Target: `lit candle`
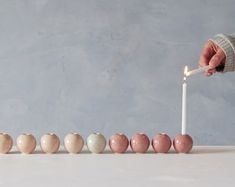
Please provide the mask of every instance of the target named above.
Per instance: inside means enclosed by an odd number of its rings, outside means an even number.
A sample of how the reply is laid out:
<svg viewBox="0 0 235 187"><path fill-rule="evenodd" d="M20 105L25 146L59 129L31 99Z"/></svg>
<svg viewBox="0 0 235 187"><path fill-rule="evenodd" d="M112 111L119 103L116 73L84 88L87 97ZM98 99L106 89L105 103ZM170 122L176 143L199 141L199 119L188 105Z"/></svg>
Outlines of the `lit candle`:
<svg viewBox="0 0 235 187"><path fill-rule="evenodd" d="M186 105L187 89L186 76L188 71L188 67L186 66L185 65L184 72L184 80L182 88L182 130L181 132L183 135L186 134Z"/></svg>

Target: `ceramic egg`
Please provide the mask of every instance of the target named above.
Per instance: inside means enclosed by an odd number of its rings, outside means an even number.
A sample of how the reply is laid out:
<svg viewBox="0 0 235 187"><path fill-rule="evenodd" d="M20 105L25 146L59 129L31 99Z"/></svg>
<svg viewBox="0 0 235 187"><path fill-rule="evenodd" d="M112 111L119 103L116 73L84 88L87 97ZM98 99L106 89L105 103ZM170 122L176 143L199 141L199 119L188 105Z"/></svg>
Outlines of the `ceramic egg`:
<svg viewBox="0 0 235 187"><path fill-rule="evenodd" d="M93 133L89 135L87 139L87 146L89 150L93 153L102 153L104 151L106 144L106 140L104 136L100 133Z"/></svg>
<svg viewBox="0 0 235 187"><path fill-rule="evenodd" d="M59 149L60 145L60 141L57 135L53 133L46 133L48 134L44 134L41 138L41 148L43 152L50 154L56 153Z"/></svg>
<svg viewBox="0 0 235 187"><path fill-rule="evenodd" d="M81 152L82 148L83 148L84 142L83 138L77 133L69 133L69 135L68 133L64 139L64 146L66 150L70 153L76 154L77 153Z"/></svg>
<svg viewBox="0 0 235 187"><path fill-rule="evenodd" d="M0 133L0 152L1 154L5 154L9 152L11 149L13 144L13 140L12 140L11 136L6 133Z"/></svg>
<svg viewBox="0 0 235 187"><path fill-rule="evenodd" d="M109 140L109 144L110 148L112 151L112 152L117 153L122 153L126 152L127 149L129 145L129 141L127 137L123 134L121 133L117 133L113 135L112 135Z"/></svg>
<svg viewBox="0 0 235 187"><path fill-rule="evenodd" d="M152 146L155 152L160 153L167 153L171 147L172 144L171 141L170 137L166 134L164 133L161 133L157 134L153 137L152 142Z"/></svg>
<svg viewBox="0 0 235 187"><path fill-rule="evenodd" d="M148 136L143 133L137 133L131 138L130 143L130 145L133 151L133 152L138 153L143 153L147 152L148 149L150 144L150 140L149 140Z"/></svg>
<svg viewBox="0 0 235 187"><path fill-rule="evenodd" d="M31 134L22 134L18 136L17 139L17 147L20 152L25 154L29 154L33 153L36 147L36 141L35 137Z"/></svg>
<svg viewBox="0 0 235 187"><path fill-rule="evenodd" d="M193 146L193 139L187 134L181 135L183 134L178 134L180 135L177 135L173 141L173 145L176 152L179 153L189 153L191 150Z"/></svg>

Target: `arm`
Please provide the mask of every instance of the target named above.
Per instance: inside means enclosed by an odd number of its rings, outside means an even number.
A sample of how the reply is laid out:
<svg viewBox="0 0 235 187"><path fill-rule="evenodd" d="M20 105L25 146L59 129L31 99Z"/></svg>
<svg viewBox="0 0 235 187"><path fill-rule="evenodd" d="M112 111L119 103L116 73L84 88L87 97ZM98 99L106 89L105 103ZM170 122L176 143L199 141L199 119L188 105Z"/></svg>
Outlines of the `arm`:
<svg viewBox="0 0 235 187"><path fill-rule="evenodd" d="M206 75L210 76L211 75L218 71L227 72L231 71L235 71L235 33L230 35L219 34L215 36L206 43L200 57L199 65L201 66L205 66L210 65L211 69L209 69L206 73Z"/></svg>
<svg viewBox="0 0 235 187"><path fill-rule="evenodd" d="M226 57L224 67L223 72L235 71L235 33L230 35L219 34L217 35L213 38L210 40L220 47L223 51Z"/></svg>

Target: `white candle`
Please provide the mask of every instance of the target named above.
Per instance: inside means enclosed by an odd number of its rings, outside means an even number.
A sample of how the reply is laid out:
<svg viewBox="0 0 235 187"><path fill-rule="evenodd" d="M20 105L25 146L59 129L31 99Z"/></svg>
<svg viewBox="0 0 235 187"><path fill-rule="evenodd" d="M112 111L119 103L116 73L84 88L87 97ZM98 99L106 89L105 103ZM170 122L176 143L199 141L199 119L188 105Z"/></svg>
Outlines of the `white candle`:
<svg viewBox="0 0 235 187"><path fill-rule="evenodd" d="M183 90L182 95L182 134L186 134L186 102L187 90L187 86L186 82L183 83L182 92Z"/></svg>
<svg viewBox="0 0 235 187"><path fill-rule="evenodd" d="M187 89L186 76L188 72L188 68L189 67L185 66L184 71L184 80L182 88L182 127L181 132L182 134L186 134L186 105Z"/></svg>

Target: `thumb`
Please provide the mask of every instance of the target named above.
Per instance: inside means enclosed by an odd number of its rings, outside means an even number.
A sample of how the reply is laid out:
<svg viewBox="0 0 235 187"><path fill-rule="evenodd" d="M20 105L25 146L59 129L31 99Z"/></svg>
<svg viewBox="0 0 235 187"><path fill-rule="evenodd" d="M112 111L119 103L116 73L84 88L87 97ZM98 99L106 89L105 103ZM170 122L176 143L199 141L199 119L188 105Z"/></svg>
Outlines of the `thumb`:
<svg viewBox="0 0 235 187"><path fill-rule="evenodd" d="M209 64L212 70L213 69L217 67L217 66L221 65L221 64L225 58L225 55L222 49L219 49L214 56L210 59Z"/></svg>

